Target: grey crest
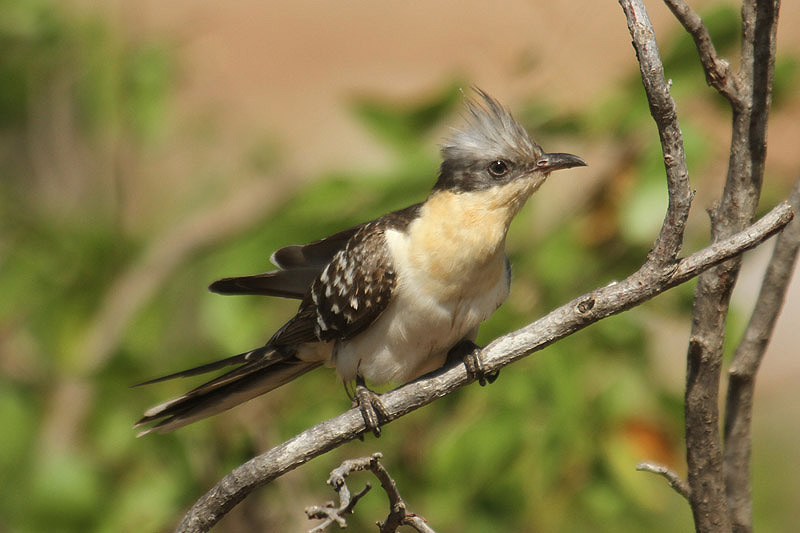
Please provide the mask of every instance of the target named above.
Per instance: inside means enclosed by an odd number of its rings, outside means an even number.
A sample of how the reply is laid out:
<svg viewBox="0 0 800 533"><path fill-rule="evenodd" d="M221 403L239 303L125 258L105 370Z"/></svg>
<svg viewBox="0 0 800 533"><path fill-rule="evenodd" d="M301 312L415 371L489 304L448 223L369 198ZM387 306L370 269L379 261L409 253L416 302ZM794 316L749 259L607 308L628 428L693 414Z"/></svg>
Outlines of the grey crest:
<svg viewBox="0 0 800 533"><path fill-rule="evenodd" d="M541 147L531 139L524 127L519 123L503 105L483 91L475 87L475 90L481 101L469 98L466 101L467 116L465 125L461 128L454 128L451 136L445 140L441 150L443 160L466 160L509 159L519 162L525 160L535 161L544 153Z"/></svg>

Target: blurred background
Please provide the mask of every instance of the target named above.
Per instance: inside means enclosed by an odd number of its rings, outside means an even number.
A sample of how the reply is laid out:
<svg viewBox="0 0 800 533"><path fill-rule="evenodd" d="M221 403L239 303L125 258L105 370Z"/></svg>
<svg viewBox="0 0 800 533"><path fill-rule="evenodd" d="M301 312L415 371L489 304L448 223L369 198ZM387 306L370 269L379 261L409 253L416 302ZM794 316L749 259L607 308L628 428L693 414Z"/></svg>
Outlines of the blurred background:
<svg viewBox="0 0 800 533"><path fill-rule="evenodd" d="M297 306L292 300L213 296L204 289L215 278L267 271L269 254L280 246L308 241L425 198L438 170L437 143L459 119L462 87L479 86L511 107L546 150L579 153L591 166L553 176L516 220L508 240L514 275L511 298L480 331L482 343L527 323L585 291L628 275L643 261L664 215L666 196L658 136L649 115L623 14L616 2L511 0L488 6L483 2L344 2L0 0L0 531L164 531L173 528L191 504L234 466L350 406L333 372L321 370L237 409L170 434L136 439L132 424L145 408L187 390L190 379L131 390L131 384L248 349L263 343ZM638 460L658 460L683 474L683 379L693 284L686 284L622 315L604 321L504 370L497 385L469 387L387 426L381 439L349 443L260 489L222 520L217 531L299 531L311 528L302 509L334 498L324 481L341 460L380 451L409 506L440 531L691 531L691 511L661 478L633 471ZM799 523L800 464L798 404L800 280L796 279L759 377L754 418L753 483L756 529L787 532ZM708 241L707 207L719 196L727 162L730 118L726 105L706 85L692 44L659 1L648 2L681 118L695 199L684 250L695 251ZM800 170L797 148L799 116L800 5L783 3L762 213L784 198ZM729 322L729 353L743 332L772 244L748 254ZM736 62L739 31L737 2L696 1L721 53ZM385 498L377 489L360 503L349 528L367 532L388 513ZM369 478L352 477L353 490Z"/></svg>

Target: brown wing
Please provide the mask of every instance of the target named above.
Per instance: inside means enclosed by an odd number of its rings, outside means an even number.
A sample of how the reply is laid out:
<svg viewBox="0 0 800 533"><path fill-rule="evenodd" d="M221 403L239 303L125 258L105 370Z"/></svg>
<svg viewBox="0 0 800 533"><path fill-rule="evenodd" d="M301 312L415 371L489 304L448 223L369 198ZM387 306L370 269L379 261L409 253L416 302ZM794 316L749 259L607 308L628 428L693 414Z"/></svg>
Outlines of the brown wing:
<svg viewBox="0 0 800 533"><path fill-rule="evenodd" d="M312 285L326 267L340 251L344 250L350 240L367 226L380 227L399 227L404 225L415 216L421 204L417 204L388 214L378 219L351 227L328 237L303 245L292 245L281 248L272 254L271 260L280 270L246 276L225 278L214 282L208 287L212 292L228 295L261 295L300 299L307 296Z"/></svg>
<svg viewBox="0 0 800 533"><path fill-rule="evenodd" d="M317 241L303 245L290 245L279 249L273 253L270 259L272 263L282 269L315 268L318 272L328 264L339 251L343 249L352 237L369 222L352 227Z"/></svg>
<svg viewBox="0 0 800 533"><path fill-rule="evenodd" d="M330 262L337 252L344 248L347 242L364 224L361 224L315 242L304 245L289 245L274 252L270 260L281 269L273 271L247 276L225 278L216 281L209 286L209 290L216 293L228 295L262 295L301 299L308 293L309 289L324 267Z"/></svg>
<svg viewBox="0 0 800 533"><path fill-rule="evenodd" d="M300 306L297 315L275 334L267 345L282 346L308 342L342 340L353 337L372 323L386 309L396 284L396 275L389 255L384 232L387 225L383 218L363 226L332 259L323 269Z"/></svg>

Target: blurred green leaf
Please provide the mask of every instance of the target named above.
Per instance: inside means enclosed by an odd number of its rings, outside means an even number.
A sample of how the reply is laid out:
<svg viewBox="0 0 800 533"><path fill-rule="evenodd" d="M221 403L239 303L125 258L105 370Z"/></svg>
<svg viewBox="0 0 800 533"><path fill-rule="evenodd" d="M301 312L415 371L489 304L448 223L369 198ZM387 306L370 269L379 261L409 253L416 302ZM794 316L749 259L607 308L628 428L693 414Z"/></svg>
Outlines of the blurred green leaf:
<svg viewBox="0 0 800 533"><path fill-rule="evenodd" d="M140 138L151 141L156 140L166 112L167 97L173 81L173 68L169 51L162 45L149 44L133 49L128 58L124 70L126 76L123 82L123 91L127 98L127 104L125 108L128 113L126 122L131 125Z"/></svg>
<svg viewBox="0 0 800 533"><path fill-rule="evenodd" d="M775 63L774 70L772 101L772 107L773 111L784 105L792 96L796 95L797 89L798 74L800 71L800 62L796 56L778 55Z"/></svg>
<svg viewBox="0 0 800 533"><path fill-rule="evenodd" d="M710 6L704 10L700 14L718 54L723 57L730 57L738 52L737 48L741 37L741 19L739 10L732 5L721 3ZM695 45L690 35L683 31L679 31L671 37L671 43L662 49L662 59L667 76L674 77L688 73L695 77L699 74L704 81L701 65Z"/></svg>
<svg viewBox="0 0 800 533"><path fill-rule="evenodd" d="M56 523L64 530L87 530L99 516L96 512L97 503L103 500L104 486L97 466L90 457L85 457L79 454L66 452L46 455L40 458L40 462L32 473L32 489L26 521L33 530L48 530Z"/></svg>
<svg viewBox="0 0 800 533"><path fill-rule="evenodd" d="M441 124L443 118L450 114L456 105L463 98L458 89L463 84L455 83L441 90L436 94L415 105L410 106L406 104L399 106L374 98L362 97L355 100L351 106L355 114L369 129L383 140L390 146L402 152L417 148L421 140L435 127Z"/></svg>

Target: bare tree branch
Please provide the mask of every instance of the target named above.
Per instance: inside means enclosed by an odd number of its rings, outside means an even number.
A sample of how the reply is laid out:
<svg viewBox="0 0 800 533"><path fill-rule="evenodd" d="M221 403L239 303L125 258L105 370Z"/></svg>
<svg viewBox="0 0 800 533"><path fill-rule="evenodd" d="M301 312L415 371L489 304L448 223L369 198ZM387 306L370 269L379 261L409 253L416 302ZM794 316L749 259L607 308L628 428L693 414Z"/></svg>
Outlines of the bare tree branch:
<svg viewBox="0 0 800 533"><path fill-rule="evenodd" d="M752 531L752 504L750 486L751 424L755 377L773 332L774 326L783 304L787 288L791 279L800 246L800 220L794 219L777 238L774 250L763 280L759 295L743 338L737 348L730 368L725 417L725 443L724 460L725 483L734 531L745 532ZM800 179L797 179L789 199L790 204L796 211L800 206Z"/></svg>
<svg viewBox="0 0 800 533"><path fill-rule="evenodd" d="M353 513L355 506L359 500L371 490L371 485L368 482L363 489L351 497L349 490L345 485L338 490L340 497L340 507L335 507L332 501L323 506L309 506L305 511L309 519L323 519L324 521L310 530L309 533L322 533L331 524L336 523L342 529L346 528L347 524L344 515Z"/></svg>
<svg viewBox="0 0 800 533"><path fill-rule="evenodd" d="M483 349L481 355L485 370L491 373L601 319L622 312L698 275L702 271L756 246L785 226L794 216L787 203L781 203L751 227L725 240L716 243L657 271L650 267L644 267L624 280L598 289L579 297L523 328L498 338ZM360 411L355 407L335 418L322 422L236 468L194 504L177 528L179 532L206 532L229 511L255 489L318 456L364 433L367 429ZM455 363L380 396L389 422L430 403L474 381L461 363Z"/></svg>
<svg viewBox="0 0 800 533"><path fill-rule="evenodd" d="M739 272L740 261L738 257L710 269L699 277L695 293L692 326L687 357L687 382L685 400L685 416L688 480L695 526L698 532L727 531L732 528L723 470L723 456L719 425L718 400L726 322L731 294ZM736 82L737 96L743 105L733 105L733 127L728 172L721 200L711 211L711 232L713 241L724 239L748 225L755 214L762 184L766 149L766 126L770 103L775 51L775 32L777 25L779 1L775 0L745 0L742 8L743 26L741 63Z"/></svg>
<svg viewBox="0 0 800 533"><path fill-rule="evenodd" d="M620 0L619 2L624 11L638 61L643 82L652 115L658 128L663 153L668 185L669 203L664 223L648 259L662 266L676 259L680 251L686 221L688 217L693 194L689 187L687 166L685 156L682 137L675 104L669 92L669 83L665 80L663 67L653 28L643 3L638 0Z"/></svg>
<svg viewBox="0 0 800 533"><path fill-rule="evenodd" d="M390 509L389 515L385 521L378 524L381 533L393 533L402 525L407 525L423 533L436 533L420 517L406 512L406 505L397 488L396 484L380 461L382 454L375 452L372 456L344 461L341 465L332 471L327 483L333 487L340 496L340 506L336 509L331 502L324 506L314 506L306 509L306 514L311 518L324 518L324 522L313 529L308 533L320 533L331 524L335 522L342 528L348 527L342 515L352 513L356 503L370 488L369 484L351 499L345 480L349 474L357 471L370 470L379 480L389 499Z"/></svg>
<svg viewBox="0 0 800 533"><path fill-rule="evenodd" d="M386 469L376 458L370 464L370 470L376 475L389 498L390 506L390 511L389 515L385 521L378 524L380 533L393 533L402 525L408 525L414 528L421 533L435 533L433 529L429 527L425 521L418 516L406 512L406 505L399 492L395 482L391 477ZM379 458L381 454L376 454Z"/></svg>
<svg viewBox="0 0 800 533"><path fill-rule="evenodd" d="M644 471L656 474L664 477L672 488L687 500L690 500L690 490L687 483L668 467L647 462L641 462L635 467L639 471Z"/></svg>
<svg viewBox="0 0 800 533"><path fill-rule="evenodd" d="M351 497L350 491L344 479L352 472L368 469L372 460L378 461L382 454L376 453L369 457L345 461L332 472L327 482L339 494L340 504L337 508L331 501L323 506L311 506L304 509L309 519L325 519L322 523L313 528L309 533L320 533L335 522L341 528L346 528L347 524L344 515L353 513L356 503L372 488L368 482L363 489Z"/></svg>
<svg viewBox="0 0 800 533"><path fill-rule="evenodd" d="M674 15L692 37L696 45L705 74L707 83L714 88L734 106L742 106L736 85L736 81L731 72L729 62L718 57L717 53L708 31L699 15L683 0L664 0L667 5Z"/></svg>
<svg viewBox="0 0 800 533"><path fill-rule="evenodd" d="M686 421L687 458L689 465L689 485L692 489L685 492L689 496L698 531L707 530L704 520L721 525L723 531L728 518L723 492L721 445L718 430L715 426L718 420L716 401L719 378L719 366L721 362L721 338L711 337L719 340L718 346L710 346L704 351L700 333L697 318L693 323L693 334L689 352L689 368L687 372ZM618 0L624 11L639 63L641 75L652 113L659 129L669 176L670 163L675 163L668 158L670 142L680 142L681 136L668 86L664 80L663 68L655 39L654 30L641 0ZM689 11L688 6L673 3L679 12L678 18L692 23L694 30L693 36L700 36L705 52L700 54L707 59L713 49L698 17ZM662 126L664 115L656 103L669 100L673 127L668 129ZM705 351L713 354L714 359L710 365L701 365L695 362ZM716 320L713 331L724 325L725 312L709 315L712 321ZM722 304L696 298L696 302L709 302L709 306L717 303L723 309L727 309L727 301ZM669 211L662 232L675 236L669 232ZM704 316L699 311L696 303L694 318ZM677 162L686 171L685 158ZM670 202L674 196L670 185ZM703 394L712 397L703 399ZM674 129L672 136L667 134Z"/></svg>

